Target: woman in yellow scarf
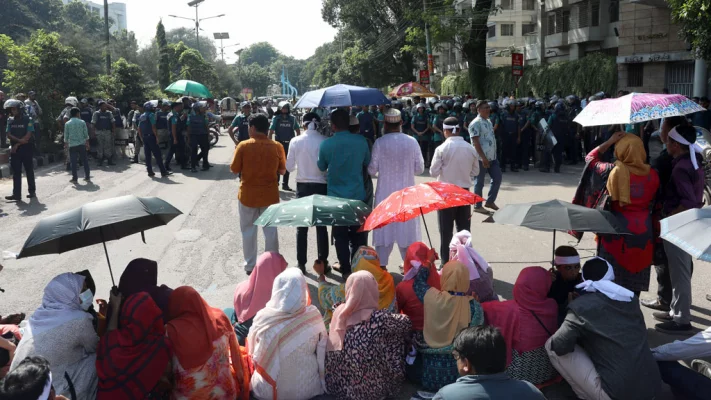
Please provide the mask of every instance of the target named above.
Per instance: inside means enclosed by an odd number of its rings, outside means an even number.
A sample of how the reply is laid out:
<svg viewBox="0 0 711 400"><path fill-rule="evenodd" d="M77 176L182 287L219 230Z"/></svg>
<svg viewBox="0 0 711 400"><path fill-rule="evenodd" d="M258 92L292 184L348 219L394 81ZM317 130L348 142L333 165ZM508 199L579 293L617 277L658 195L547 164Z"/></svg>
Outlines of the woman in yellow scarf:
<svg viewBox="0 0 711 400"><path fill-rule="evenodd" d="M352 260L353 272L363 271L367 271L374 276L378 284L379 298L378 309L396 312L395 289L394 281L391 274L380 266L380 262L376 251L372 247L366 246L361 246L356 252ZM319 302L324 313L324 321L328 329L332 316L332 310L339 304L345 302L345 284L335 285L326 282L322 264L314 264L314 269L319 275L319 282L318 296Z"/></svg>

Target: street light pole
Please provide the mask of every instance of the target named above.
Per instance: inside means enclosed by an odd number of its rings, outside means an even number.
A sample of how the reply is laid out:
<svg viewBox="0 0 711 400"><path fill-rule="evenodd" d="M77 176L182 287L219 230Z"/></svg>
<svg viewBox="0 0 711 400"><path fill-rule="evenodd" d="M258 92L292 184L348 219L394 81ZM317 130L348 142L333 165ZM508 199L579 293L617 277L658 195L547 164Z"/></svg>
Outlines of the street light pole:
<svg viewBox="0 0 711 400"><path fill-rule="evenodd" d="M196 42L198 53L199 51L199 28L198 9L198 4L195 4L195 9L196 13L195 20Z"/></svg>

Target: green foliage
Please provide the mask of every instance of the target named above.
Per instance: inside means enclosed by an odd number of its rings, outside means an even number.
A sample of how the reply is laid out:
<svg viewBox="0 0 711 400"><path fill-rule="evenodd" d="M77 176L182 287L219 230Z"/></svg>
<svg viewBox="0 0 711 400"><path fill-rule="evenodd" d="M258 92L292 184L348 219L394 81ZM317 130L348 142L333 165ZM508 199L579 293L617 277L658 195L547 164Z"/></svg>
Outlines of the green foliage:
<svg viewBox="0 0 711 400"><path fill-rule="evenodd" d="M178 62L181 67L180 74L180 79L187 79L202 83L209 88L214 88L216 83L217 78L211 65L204 60L202 56L197 50L189 48L181 53L178 58Z"/></svg>
<svg viewBox="0 0 711 400"><path fill-rule="evenodd" d="M326 87L331 86L337 83L335 78L341 64L341 54L330 54L322 61L315 73L312 82L316 87Z"/></svg>
<svg viewBox="0 0 711 400"><path fill-rule="evenodd" d="M54 30L60 20L63 6L61 0L3 0L0 4L0 34L4 34L15 40L29 37L34 30L39 29Z"/></svg>
<svg viewBox="0 0 711 400"><path fill-rule="evenodd" d="M276 61L280 54L269 42L258 42L244 49L241 54L241 62L245 65L249 65L255 63L262 67L266 67Z"/></svg>
<svg viewBox="0 0 711 400"><path fill-rule="evenodd" d="M170 58L167 47L168 43L167 42L165 29L161 19L156 27L156 41L160 55L159 62L159 84L162 89L164 89L170 85Z"/></svg>
<svg viewBox="0 0 711 400"><path fill-rule="evenodd" d="M274 82L273 78L270 75L268 69L261 67L258 63L253 63L249 65L240 67L239 74L243 88L252 88L256 96L260 96L266 93L268 86Z"/></svg>
<svg viewBox="0 0 711 400"><path fill-rule="evenodd" d="M470 92L472 86L467 71L463 71L465 72L454 74L450 74L444 77L440 82L441 87L437 93L444 95L460 95L466 92Z"/></svg>
<svg viewBox="0 0 711 400"><path fill-rule="evenodd" d="M119 103L129 102L132 100L139 100L145 98L145 86L142 82L143 71L139 65L131 63L121 57L117 61L112 64L112 77L119 85L119 87L108 89L110 92L115 93L112 97Z"/></svg>
<svg viewBox="0 0 711 400"><path fill-rule="evenodd" d="M711 60L711 22L711 3L707 0L668 0L667 3L672 11L672 16L675 22L680 23L682 28L681 34L692 46L698 52L698 56L706 60Z"/></svg>
<svg viewBox="0 0 711 400"><path fill-rule="evenodd" d="M137 61L139 49L138 43L136 38L134 32L129 32L125 30L122 30L111 35L110 39L111 47L111 53L112 59L116 59L123 58L132 63L136 63Z"/></svg>
<svg viewBox="0 0 711 400"><path fill-rule="evenodd" d="M241 85L238 77L236 64L228 64L219 60L215 62L214 68L217 80L216 90L212 92L215 98L229 96L235 98L241 91Z"/></svg>
<svg viewBox="0 0 711 400"><path fill-rule="evenodd" d="M199 45L198 47L194 29L182 27L166 31L166 39L169 44L175 44L182 42L188 47L195 49L199 49L200 53L204 59L211 62L217 57L217 50L211 38L201 35L199 37Z"/></svg>

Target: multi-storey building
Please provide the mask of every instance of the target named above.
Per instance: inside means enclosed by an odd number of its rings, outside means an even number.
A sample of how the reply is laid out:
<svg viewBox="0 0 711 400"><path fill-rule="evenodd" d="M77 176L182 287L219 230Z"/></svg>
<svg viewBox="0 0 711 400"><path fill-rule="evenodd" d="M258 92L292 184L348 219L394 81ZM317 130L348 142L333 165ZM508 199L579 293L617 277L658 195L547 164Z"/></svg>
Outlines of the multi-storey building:
<svg viewBox="0 0 711 400"><path fill-rule="evenodd" d="M109 10L109 18L113 20L113 23L110 28L111 34L123 30L127 30L127 21L126 4L119 2L111 2L108 4ZM103 17L104 13L104 8L103 3L99 3L87 0L63 0L64 5L72 1L80 1L86 5L91 11L96 13Z"/></svg>

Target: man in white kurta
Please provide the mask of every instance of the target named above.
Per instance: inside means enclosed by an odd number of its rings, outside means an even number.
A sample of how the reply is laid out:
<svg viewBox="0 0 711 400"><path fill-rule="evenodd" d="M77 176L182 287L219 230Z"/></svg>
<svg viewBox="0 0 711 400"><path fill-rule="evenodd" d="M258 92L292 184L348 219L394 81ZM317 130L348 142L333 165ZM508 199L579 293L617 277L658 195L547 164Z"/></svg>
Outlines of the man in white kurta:
<svg viewBox="0 0 711 400"><path fill-rule="evenodd" d="M401 132L402 126L401 112L396 109L390 109L384 114L385 130L385 135L375 141L372 150L371 161L368 168L369 174L377 178L377 187L375 193L375 205L379 204L394 192L415 185L415 175L421 174L424 170L424 162L418 142L412 137ZM398 245L402 259L405 259L407 248L413 243L421 240L420 222L417 218L406 222L390 224L373 232L373 243L377 252L382 266L386 266L394 245Z"/></svg>

